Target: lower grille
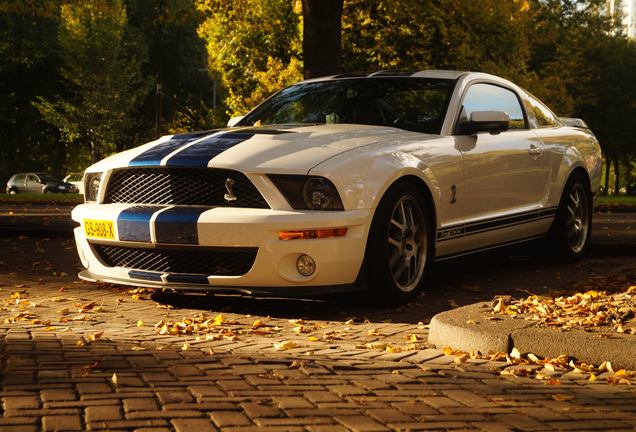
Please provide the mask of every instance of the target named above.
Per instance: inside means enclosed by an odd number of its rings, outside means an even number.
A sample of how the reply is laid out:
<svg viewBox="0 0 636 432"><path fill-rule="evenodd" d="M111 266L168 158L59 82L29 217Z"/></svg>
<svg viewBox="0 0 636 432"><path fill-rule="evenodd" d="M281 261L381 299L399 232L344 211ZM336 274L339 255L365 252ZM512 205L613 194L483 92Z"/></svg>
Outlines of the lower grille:
<svg viewBox="0 0 636 432"><path fill-rule="evenodd" d="M132 269L170 273L184 273L223 276L238 276L246 274L251 268L255 260L258 248L195 249L183 249L135 248L114 246L98 244L91 244L96 253L103 262L112 267L118 266Z"/></svg>

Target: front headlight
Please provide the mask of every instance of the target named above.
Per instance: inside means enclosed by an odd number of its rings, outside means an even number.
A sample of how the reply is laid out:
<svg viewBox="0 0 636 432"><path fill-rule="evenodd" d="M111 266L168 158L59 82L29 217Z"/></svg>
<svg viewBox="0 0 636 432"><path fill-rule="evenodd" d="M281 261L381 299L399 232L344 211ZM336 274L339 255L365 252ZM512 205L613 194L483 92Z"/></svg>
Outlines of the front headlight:
<svg viewBox="0 0 636 432"><path fill-rule="evenodd" d="M86 202L97 202L98 195L101 179L103 173L86 173L84 179L84 188L85 192L84 196Z"/></svg>
<svg viewBox="0 0 636 432"><path fill-rule="evenodd" d="M315 210L338 211L344 210L343 204L335 187L331 181L323 177L296 175L269 175L269 177L285 197L293 209L302 210Z"/></svg>

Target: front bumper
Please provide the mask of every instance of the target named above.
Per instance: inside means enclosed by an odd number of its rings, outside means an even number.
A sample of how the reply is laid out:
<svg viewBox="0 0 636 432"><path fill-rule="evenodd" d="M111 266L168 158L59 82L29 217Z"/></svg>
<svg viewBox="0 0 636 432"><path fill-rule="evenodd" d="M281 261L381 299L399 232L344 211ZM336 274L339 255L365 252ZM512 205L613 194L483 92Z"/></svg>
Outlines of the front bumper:
<svg viewBox="0 0 636 432"><path fill-rule="evenodd" d="M180 289L238 292L250 294L263 294L296 295L304 293L318 294L355 289L355 284L364 256L367 237L372 215L371 210L360 210L336 212L310 212L263 209L231 208L211 208L200 212L194 225L190 215L181 220L178 215L171 217L169 224L157 225L157 216L149 217L147 231L153 234L148 238L122 231L121 214L134 206L122 204L99 205L89 203L75 207L71 217L81 225L74 232L79 256L86 270L80 273L80 277L87 280L111 282L136 286L165 287ZM131 246L150 249L168 247L191 251L208 248L258 248L253 264L247 273L235 276L206 275L202 278L192 278L198 283L187 283L188 275L163 272L148 275L145 270L119 266L110 266L95 252L95 242L117 246ZM284 230L301 230L335 228L347 227L347 234L343 237L300 240L279 240L278 233ZM113 221L115 240L95 240L85 236L84 219ZM302 253L310 256L316 261L316 271L310 276L303 276L296 270L296 261ZM187 232L193 230L192 236L184 235L189 244L166 244L166 233ZM156 207L158 211L166 207Z"/></svg>

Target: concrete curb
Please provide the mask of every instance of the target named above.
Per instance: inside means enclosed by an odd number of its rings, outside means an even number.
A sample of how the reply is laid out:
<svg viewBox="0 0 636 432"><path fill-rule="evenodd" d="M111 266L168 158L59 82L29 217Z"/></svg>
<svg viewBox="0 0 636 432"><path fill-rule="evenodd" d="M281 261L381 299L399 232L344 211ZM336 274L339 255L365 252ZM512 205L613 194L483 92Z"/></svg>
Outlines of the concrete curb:
<svg viewBox="0 0 636 432"><path fill-rule="evenodd" d="M490 304L483 302L440 313L432 318L429 328L429 344L441 348L448 346L461 351L479 351L484 354L495 352L510 352L513 347L523 353L532 353L541 357L554 358L562 354L567 354L587 363L598 365L605 361L610 361L615 369L620 368L636 370L636 335L620 334L613 334L609 337L604 337L599 333L578 330L566 331L550 328L539 327L533 322L502 315L491 314ZM494 316L501 320L488 320Z"/></svg>

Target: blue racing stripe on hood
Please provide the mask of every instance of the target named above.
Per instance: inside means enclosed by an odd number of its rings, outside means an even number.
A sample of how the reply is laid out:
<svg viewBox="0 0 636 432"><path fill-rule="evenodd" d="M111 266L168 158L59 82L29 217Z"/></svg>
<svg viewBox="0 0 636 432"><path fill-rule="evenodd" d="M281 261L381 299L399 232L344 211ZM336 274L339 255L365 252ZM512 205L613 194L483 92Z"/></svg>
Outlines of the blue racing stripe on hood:
<svg viewBox="0 0 636 432"><path fill-rule="evenodd" d="M206 167L211 159L229 149L251 138L255 133L229 132L206 138L199 142L190 146L179 152L166 161L166 166Z"/></svg>
<svg viewBox="0 0 636 432"><path fill-rule="evenodd" d="M177 244L198 244L198 232L197 225L199 216L204 212L210 209L206 207L174 207L158 214L154 222L156 238L156 243Z"/></svg>
<svg viewBox="0 0 636 432"><path fill-rule="evenodd" d="M117 230L120 241L151 242L150 225L150 220L153 214L163 208L155 206L135 206L126 209L121 212L117 219Z"/></svg>
<svg viewBox="0 0 636 432"><path fill-rule="evenodd" d="M131 166L159 166L163 158L179 148L197 139L197 137L189 137L185 138L174 138L159 144L142 153L130 161L128 165Z"/></svg>

